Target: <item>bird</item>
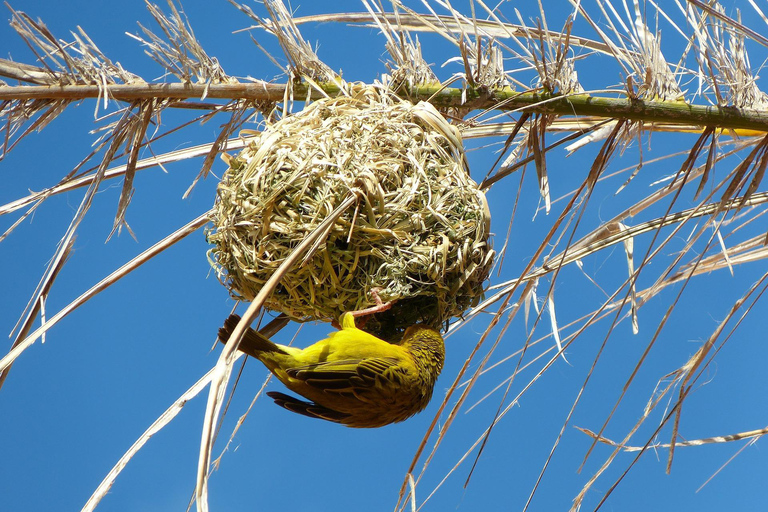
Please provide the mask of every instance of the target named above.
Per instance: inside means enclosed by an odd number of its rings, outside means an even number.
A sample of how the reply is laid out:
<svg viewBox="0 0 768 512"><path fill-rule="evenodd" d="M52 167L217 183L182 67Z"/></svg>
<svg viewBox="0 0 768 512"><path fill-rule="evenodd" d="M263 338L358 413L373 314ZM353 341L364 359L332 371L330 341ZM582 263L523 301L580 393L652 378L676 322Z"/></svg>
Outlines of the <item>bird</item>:
<svg viewBox="0 0 768 512"><path fill-rule="evenodd" d="M444 365L445 355L444 341L439 331L422 323L408 327L398 343L389 343L356 327L355 320L356 312L345 312L340 319L340 330L333 332L327 337L303 349L275 343L255 330L248 328L238 349L259 360L290 390L304 397L307 401L279 392L267 392L275 403L292 412L337 423L354 428L375 428L403 421L424 409L430 401L436 381ZM217 334L222 342L226 342L241 319L237 314L231 314Z"/></svg>

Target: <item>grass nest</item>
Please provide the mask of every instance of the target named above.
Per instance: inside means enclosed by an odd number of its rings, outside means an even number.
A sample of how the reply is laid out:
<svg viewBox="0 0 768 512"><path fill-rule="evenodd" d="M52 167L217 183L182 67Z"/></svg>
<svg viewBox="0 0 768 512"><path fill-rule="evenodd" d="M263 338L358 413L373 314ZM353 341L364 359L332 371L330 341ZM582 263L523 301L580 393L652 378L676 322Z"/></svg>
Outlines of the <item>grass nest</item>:
<svg viewBox="0 0 768 512"><path fill-rule="evenodd" d="M417 320L437 327L479 302L495 255L489 241L490 215L484 195L470 177L459 130L447 122L430 103L415 104L369 87L352 97L331 98L311 103L302 111L267 126L235 157L224 158L230 164L218 188L214 225L207 238L213 245L211 261L220 279L236 299L251 300L294 248L355 190L363 191L356 205L349 208L327 232L305 262L292 268L268 299L266 306L300 321L337 319L343 312L373 305L370 289L379 288L383 301L396 301L394 308L370 324L375 332L390 338Z"/></svg>

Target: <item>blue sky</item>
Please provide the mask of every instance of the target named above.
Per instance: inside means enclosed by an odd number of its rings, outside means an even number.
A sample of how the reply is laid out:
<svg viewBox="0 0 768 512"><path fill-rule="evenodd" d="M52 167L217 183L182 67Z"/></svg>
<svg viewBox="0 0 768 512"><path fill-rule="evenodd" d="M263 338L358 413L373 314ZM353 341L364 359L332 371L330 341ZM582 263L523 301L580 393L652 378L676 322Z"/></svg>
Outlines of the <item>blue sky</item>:
<svg viewBox="0 0 768 512"><path fill-rule="evenodd" d="M209 247L201 230L186 238L99 295L50 330L45 344L36 343L18 359L0 394L0 478L4 511L78 510L121 455L162 412L218 360L215 335L234 303L210 270L205 254ZM442 398L488 322L482 317L447 339L447 362L429 409L406 422L374 430L356 430L287 413L266 398L258 400L210 480L210 503L214 510L273 510L311 507L315 510L393 510L405 472ZM568 364L560 359L495 428L467 489L463 488L475 451L439 489L422 510L521 510L607 332L610 319L594 326L567 350ZM104 184L79 230L72 255L53 288L46 306L49 316L131 258L211 207L223 163L185 199L180 198L199 171L199 159L137 173L127 219L138 240L124 232L107 242L122 182ZM645 454L613 493L602 510L756 510L768 502L761 442L748 448L701 490L697 491L744 443L678 449L671 475L665 475L667 450ZM572 425L598 430L679 287L671 287L640 310L640 333L634 336L627 321L615 328L531 505L531 510L564 510L611 450L599 445L581 473L576 472L591 441ZM759 301L687 399L679 432L688 440L764 428L767 401L762 388L766 357L763 323L766 307ZM618 441L635 424L660 378L679 367L706 339L742 292L766 271L759 262L693 279L605 434ZM184 510L193 491L206 393L196 398L129 463L98 511ZM30 135L0 163L0 205L56 183L88 152L94 139L93 102L72 105L42 132ZM8 334L23 310L82 197L83 189L50 198L1 243L0 326ZM107 56L149 80L162 72L125 33L153 23L141 1L129 0L116 7L92 0L66 2L16 1L11 6L43 21L61 39L80 25ZM226 2L185 2L184 7L200 42L230 75L270 79L278 72L245 33L231 34L251 22ZM503 396L498 392L469 412L470 407L511 374L517 357L481 376L416 490L420 505L488 426ZM348 80L372 81L385 71L384 39L372 29L326 24L301 27L306 38L319 45L318 55ZM584 273L572 265L559 275L554 289L561 326L597 308L604 296L585 273L610 292L627 276L623 250L618 246L584 259ZM552 215L534 214L539 202L534 170L527 170L503 268L492 283L518 277L564 204L555 203ZM649 191L655 181L675 171L682 158L646 167L620 196L614 193L627 177L622 174L597 186L577 234L581 235ZM548 157L553 199L579 186L599 149L595 145L566 158L561 150ZM260 364L249 360L242 373L214 452L218 453L268 373ZM502 246L520 178L505 179L489 192L496 249ZM213 140L219 122L193 127L153 148L160 153ZM634 457L622 453L585 499L584 510L592 510ZM519 315L489 361L498 362L521 348L529 327ZM440 67L450 46L438 38L421 35L426 57L442 78L460 70L457 65ZM489 141L467 141L473 178L482 179L496 157L495 148L478 148ZM29 50L5 23L0 28L2 57L33 64ZM659 155L693 145L695 136L655 134L650 148ZM619 70L585 67L578 76L590 87L620 83ZM363 10L358 2L334 2L334 6L294 5L299 14ZM327 325L305 325L296 343L314 342L332 329ZM693 228L684 229L655 265L667 265ZM562 3L551 2L550 28L561 26L566 12ZM637 162L636 146L610 165L615 171ZM531 368L518 376L504 405L536 374ZM635 439L644 443L662 415L656 413ZM190 114L169 112L162 117L165 128ZM511 2L501 7L511 18L516 7L532 18L536 13ZM634 240L637 257L648 249L649 234ZM3 232L18 218L18 212L0 218ZM679 48L672 30L664 27L665 42ZM640 287L649 286L658 269L641 276ZM548 337L531 352L538 354L554 343ZM279 334L278 341L289 341L296 329L290 328ZM273 51L275 43L263 33L254 34ZM547 320L542 322L533 338L548 334ZM683 197L678 210L692 206L691 197ZM538 293L543 296L550 283L542 279ZM666 428L659 441L670 440Z"/></svg>

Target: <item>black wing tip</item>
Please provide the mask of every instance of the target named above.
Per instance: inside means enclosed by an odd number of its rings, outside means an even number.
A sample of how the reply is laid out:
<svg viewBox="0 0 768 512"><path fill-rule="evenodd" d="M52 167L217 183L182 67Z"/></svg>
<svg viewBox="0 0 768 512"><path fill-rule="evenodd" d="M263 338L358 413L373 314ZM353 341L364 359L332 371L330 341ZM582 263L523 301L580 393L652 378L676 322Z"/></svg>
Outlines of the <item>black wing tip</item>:
<svg viewBox="0 0 768 512"><path fill-rule="evenodd" d="M337 423L341 423L351 415L344 413L321 406L313 402L304 401L280 392L271 391L266 393L278 405L289 411L308 417L325 420Z"/></svg>

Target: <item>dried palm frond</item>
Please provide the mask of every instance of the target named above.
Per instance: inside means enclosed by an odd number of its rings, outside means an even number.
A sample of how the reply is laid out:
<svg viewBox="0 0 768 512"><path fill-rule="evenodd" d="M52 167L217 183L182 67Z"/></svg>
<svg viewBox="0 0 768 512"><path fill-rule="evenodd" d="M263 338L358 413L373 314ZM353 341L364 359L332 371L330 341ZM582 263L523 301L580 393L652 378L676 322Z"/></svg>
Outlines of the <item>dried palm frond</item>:
<svg viewBox="0 0 768 512"><path fill-rule="evenodd" d="M240 80L227 73L197 39L183 9L169 3L168 14L148 6L160 30L141 29L140 40L168 83L150 83L105 55L80 28L66 43L28 15L12 10L12 25L32 50L34 63L0 60L0 75L24 85L0 84L0 119L5 123L1 157L16 149L26 136L47 126L71 105L91 98L100 117L94 147L71 172L0 206L0 216L16 215L0 238L4 242L45 204L65 191L83 194L19 325L12 349L0 362L0 385L19 355L71 311L211 218L205 213L89 289L67 307L51 315L49 297L93 202L109 180L123 179L114 217L104 234L121 232L140 171L169 162L201 156L188 190L208 176L219 155L229 164L215 198L210 260L235 299L254 301L241 330L263 304L299 321L326 320L370 304L371 287L396 304L365 327L390 340L415 320L446 325L449 354L462 354L399 489L403 507L422 508L450 484L458 469L475 459L465 483L484 484L476 472L502 433L512 433L511 414L562 413L552 430L549 451L524 469L533 476L524 510L543 494L554 465L567 443L571 469L577 469L573 448L598 465L581 482L572 507L601 506L648 449L665 450L668 470L679 446L694 446L709 440L687 441L692 395L725 345L742 341L735 334L748 316L760 317L765 284L768 142L768 100L760 76L768 40L753 25L767 19L754 2L746 2L757 18L714 2L571 1L568 13L547 5L470 2L462 10L442 0L418 2L362 0L363 12L300 16L280 0L269 0L254 8L230 1L253 22L253 42L265 52L264 37L274 38L284 57L268 56L286 79L275 82L259 67L256 79ZM178 399L120 460L86 506L92 509L133 454L192 397L210 383L198 469L197 506L206 511L211 455L238 343L233 336L213 370ZM365 76L345 64L347 84L298 29L330 22L376 41L389 56L379 76ZM579 383L556 392L569 400L563 412L537 394L536 407L516 408L558 372L579 372ZM167 135L213 119L221 120L208 141L186 151L164 145ZM724 311L706 309L705 296L689 290L715 272L730 279L714 291L736 296ZM668 327L677 320L696 333L697 344L682 357L666 355L679 339ZM495 231L508 230L493 277L487 193ZM160 134L161 113L204 111ZM687 316L701 311L720 319L702 336ZM604 414L579 416L583 435L566 435L588 400ZM609 386L595 385L596 376L608 365L615 374ZM723 442L764 435L763 430L717 439ZM757 282L744 284L746 271L756 268ZM509 434L503 441L517 448L519 438ZM457 455L454 467L439 455ZM468 323L473 332L455 338Z"/></svg>

